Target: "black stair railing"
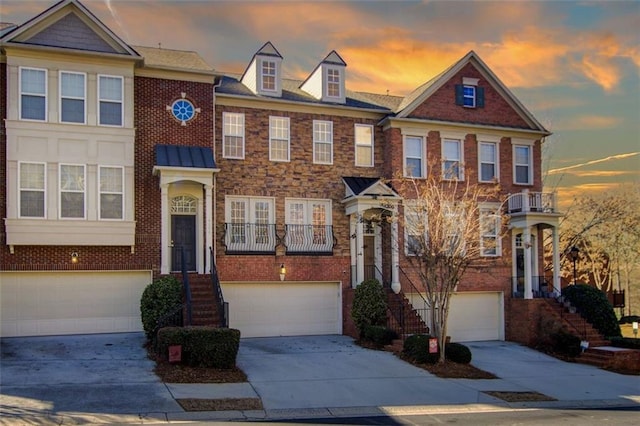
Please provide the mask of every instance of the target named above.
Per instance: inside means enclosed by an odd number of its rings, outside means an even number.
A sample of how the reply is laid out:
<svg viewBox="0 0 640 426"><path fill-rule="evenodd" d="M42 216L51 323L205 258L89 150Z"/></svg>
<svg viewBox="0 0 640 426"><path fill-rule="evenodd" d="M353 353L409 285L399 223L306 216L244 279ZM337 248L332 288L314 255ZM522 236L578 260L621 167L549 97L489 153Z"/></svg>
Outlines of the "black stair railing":
<svg viewBox="0 0 640 426"><path fill-rule="evenodd" d="M217 309L219 316L220 323L222 328L228 328L229 324L229 306L227 301L225 303L215 263L215 258L213 252L213 248L209 246L210 255L211 273L211 277L213 289L216 296Z"/></svg>
<svg viewBox="0 0 640 426"><path fill-rule="evenodd" d="M183 285L185 292L186 311L187 315L187 320L185 325L190 326L192 325L192 298L190 285L188 272L187 271L184 246L180 246L181 270Z"/></svg>

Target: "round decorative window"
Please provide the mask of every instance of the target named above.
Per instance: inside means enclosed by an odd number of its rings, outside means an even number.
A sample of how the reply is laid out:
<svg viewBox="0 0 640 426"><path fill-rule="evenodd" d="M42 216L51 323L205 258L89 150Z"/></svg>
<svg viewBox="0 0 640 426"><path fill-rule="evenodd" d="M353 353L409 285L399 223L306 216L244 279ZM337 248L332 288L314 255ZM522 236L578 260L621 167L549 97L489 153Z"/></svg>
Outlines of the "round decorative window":
<svg viewBox="0 0 640 426"><path fill-rule="evenodd" d="M177 99L173 104L171 108L172 113L175 118L183 123L190 120L194 117L196 111L193 104L189 101L185 99Z"/></svg>

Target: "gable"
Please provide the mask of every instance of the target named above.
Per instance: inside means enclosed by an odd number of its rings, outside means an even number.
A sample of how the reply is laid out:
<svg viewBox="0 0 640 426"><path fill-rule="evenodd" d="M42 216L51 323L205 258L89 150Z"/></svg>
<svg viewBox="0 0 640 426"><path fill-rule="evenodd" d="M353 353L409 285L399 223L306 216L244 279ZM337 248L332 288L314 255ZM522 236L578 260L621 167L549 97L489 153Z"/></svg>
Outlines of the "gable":
<svg viewBox="0 0 640 426"><path fill-rule="evenodd" d="M421 103L415 106L407 116L409 118L454 122L461 122L473 124L532 129L539 130L524 119L521 115L494 86L490 80L472 63L468 63L429 96ZM456 103L456 93L464 83L470 81L477 81L476 89L478 94L482 94L483 103L474 108L469 108Z"/></svg>
<svg viewBox="0 0 640 426"><path fill-rule="evenodd" d="M108 53L120 53L110 45L85 23L74 13L70 13L65 16L43 30L31 37L24 40L24 43L54 47L68 48Z"/></svg>

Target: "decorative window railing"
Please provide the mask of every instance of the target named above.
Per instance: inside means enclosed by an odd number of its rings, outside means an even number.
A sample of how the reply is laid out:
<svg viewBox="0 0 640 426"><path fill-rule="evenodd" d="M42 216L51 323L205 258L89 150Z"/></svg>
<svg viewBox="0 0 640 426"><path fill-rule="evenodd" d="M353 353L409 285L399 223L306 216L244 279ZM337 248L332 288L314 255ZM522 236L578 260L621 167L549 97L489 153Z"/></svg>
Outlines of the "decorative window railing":
<svg viewBox="0 0 640 426"><path fill-rule="evenodd" d="M255 254L274 254L279 240L276 234L276 224L236 223L225 223L224 242L227 254L244 254L248 253Z"/></svg>
<svg viewBox="0 0 640 426"><path fill-rule="evenodd" d="M295 225L287 224L285 228L284 242L287 254L332 254L335 243L332 226L330 225Z"/></svg>
<svg viewBox="0 0 640 426"><path fill-rule="evenodd" d="M527 191L509 195L508 202L508 213L525 213L530 212L549 213L553 213L557 212L556 199L555 193L535 192L530 192Z"/></svg>

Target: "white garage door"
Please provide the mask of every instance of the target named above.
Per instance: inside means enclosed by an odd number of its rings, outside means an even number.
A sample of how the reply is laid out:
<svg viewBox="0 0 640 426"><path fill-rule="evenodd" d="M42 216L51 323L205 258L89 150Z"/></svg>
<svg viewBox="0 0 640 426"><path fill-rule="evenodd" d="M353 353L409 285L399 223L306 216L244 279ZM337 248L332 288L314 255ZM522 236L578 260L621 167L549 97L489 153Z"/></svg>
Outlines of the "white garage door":
<svg viewBox="0 0 640 426"><path fill-rule="evenodd" d="M290 336L303 335L341 334L341 299L340 284L333 282L295 282L257 283L222 283L222 290L225 301L229 303L229 326L240 330L242 337Z"/></svg>
<svg viewBox="0 0 640 426"><path fill-rule="evenodd" d="M72 272L0 272L0 307L1 333L2 337L95 333L125 332L142 331L140 315L140 298L144 289L152 280L152 272Z"/></svg>
<svg viewBox="0 0 640 426"><path fill-rule="evenodd" d="M448 318L448 328L447 335L451 336L451 342L458 342L496 340L504 340L503 310L502 293L498 292L479 292L477 293L455 293L451 300L450 310Z"/></svg>

